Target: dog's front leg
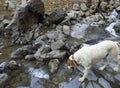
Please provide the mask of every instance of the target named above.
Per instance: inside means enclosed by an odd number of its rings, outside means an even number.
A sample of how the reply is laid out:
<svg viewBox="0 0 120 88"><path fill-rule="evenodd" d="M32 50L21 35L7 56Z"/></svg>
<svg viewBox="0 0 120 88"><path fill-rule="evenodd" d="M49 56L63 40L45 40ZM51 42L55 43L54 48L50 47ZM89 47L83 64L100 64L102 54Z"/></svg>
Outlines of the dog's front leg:
<svg viewBox="0 0 120 88"><path fill-rule="evenodd" d="M98 69L101 71L104 70L108 65L109 62L108 61L106 57L104 60L104 65Z"/></svg>
<svg viewBox="0 0 120 88"><path fill-rule="evenodd" d="M85 67L84 73L82 77L80 78L79 79L80 82L83 82L86 77L87 77L89 69L91 68L89 67Z"/></svg>

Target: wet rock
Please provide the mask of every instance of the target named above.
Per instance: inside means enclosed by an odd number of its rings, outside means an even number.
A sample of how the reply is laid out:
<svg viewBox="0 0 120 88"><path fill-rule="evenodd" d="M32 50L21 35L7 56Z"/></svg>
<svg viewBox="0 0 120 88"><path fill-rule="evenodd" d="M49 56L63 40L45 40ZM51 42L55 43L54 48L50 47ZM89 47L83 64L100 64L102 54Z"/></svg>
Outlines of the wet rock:
<svg viewBox="0 0 120 88"><path fill-rule="evenodd" d="M0 72L3 72L6 68L8 65L6 62L2 62L0 65Z"/></svg>
<svg viewBox="0 0 120 88"><path fill-rule="evenodd" d="M93 83L93 88L101 88L101 86L94 82Z"/></svg>
<svg viewBox="0 0 120 88"><path fill-rule="evenodd" d="M5 81L8 77L9 76L5 73L1 73L3 74L0 74L0 84Z"/></svg>
<svg viewBox="0 0 120 88"><path fill-rule="evenodd" d="M86 86L85 82L84 81L81 85L81 88L85 88Z"/></svg>
<svg viewBox="0 0 120 88"><path fill-rule="evenodd" d="M51 44L51 49L53 50L57 50L58 48L58 50L62 48L65 44L62 40L59 40Z"/></svg>
<svg viewBox="0 0 120 88"><path fill-rule="evenodd" d="M72 29L71 34L72 37L79 39L83 38L85 35L85 31L88 27L90 25L84 24L76 24L72 26L71 29Z"/></svg>
<svg viewBox="0 0 120 88"><path fill-rule="evenodd" d="M42 69L35 69L31 67L29 69L29 73L31 76L31 78L35 78L33 77L40 78L49 79L50 78L49 74L48 74Z"/></svg>
<svg viewBox="0 0 120 88"><path fill-rule="evenodd" d="M61 30L57 30L55 31L51 31L46 34L49 40L57 40L55 41L60 40L65 40L65 36Z"/></svg>
<svg viewBox="0 0 120 88"><path fill-rule="evenodd" d="M120 82L120 74L118 74L114 76L115 80L118 82Z"/></svg>
<svg viewBox="0 0 120 88"><path fill-rule="evenodd" d="M24 55L31 54L35 53L35 51L32 45L27 45L25 46L24 46L20 48L19 48L11 54L11 58L16 59L22 59L26 56Z"/></svg>
<svg viewBox="0 0 120 88"><path fill-rule="evenodd" d="M66 12L62 9L61 8L54 10L45 20L45 24L49 25L50 24L58 24L62 21L63 21L66 15Z"/></svg>
<svg viewBox="0 0 120 88"><path fill-rule="evenodd" d="M50 72L53 73L55 73L57 70L60 63L58 59L52 59L54 60L50 60L50 63L49 61L48 65L50 69Z"/></svg>
<svg viewBox="0 0 120 88"><path fill-rule="evenodd" d="M76 88L80 88L78 87L82 84L81 83L79 80L78 82L79 76L76 77L71 81L67 83L62 83L60 86L60 88L74 88L72 87Z"/></svg>
<svg viewBox="0 0 120 88"><path fill-rule="evenodd" d="M96 81L98 79L96 75L91 71L89 71L87 78L89 82L91 80Z"/></svg>
<svg viewBox="0 0 120 88"><path fill-rule="evenodd" d="M94 88L91 82L90 81L86 87L87 88Z"/></svg>
<svg viewBox="0 0 120 88"><path fill-rule="evenodd" d="M33 78L31 81L30 88L58 88L58 85L55 84L51 81L46 79L40 78Z"/></svg>
<svg viewBox="0 0 120 88"><path fill-rule="evenodd" d="M107 73L109 74L106 73L104 77L106 79L109 81L114 83L115 82L114 78L111 74Z"/></svg>
<svg viewBox="0 0 120 88"><path fill-rule="evenodd" d="M109 82L107 81L103 78L99 78L99 83L105 88L112 88Z"/></svg>
<svg viewBox="0 0 120 88"><path fill-rule="evenodd" d="M28 86L19 86L16 88L31 88Z"/></svg>
<svg viewBox="0 0 120 88"><path fill-rule="evenodd" d="M66 55L66 51L54 50L48 53L42 54L41 57L42 58L45 60L46 59L47 60L59 58L57 59L62 60L64 59Z"/></svg>
<svg viewBox="0 0 120 88"><path fill-rule="evenodd" d="M32 55L26 55L25 58L26 60L31 61L35 60L34 54Z"/></svg>

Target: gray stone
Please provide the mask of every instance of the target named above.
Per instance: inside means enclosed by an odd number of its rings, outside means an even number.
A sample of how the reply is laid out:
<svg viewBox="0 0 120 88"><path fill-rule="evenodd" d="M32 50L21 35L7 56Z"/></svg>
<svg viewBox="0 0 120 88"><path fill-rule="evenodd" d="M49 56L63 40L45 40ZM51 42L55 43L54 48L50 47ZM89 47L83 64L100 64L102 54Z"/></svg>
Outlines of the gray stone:
<svg viewBox="0 0 120 88"><path fill-rule="evenodd" d="M77 11L78 9L79 11L80 7L78 3L74 3L73 6L73 8L72 9Z"/></svg>
<svg viewBox="0 0 120 88"><path fill-rule="evenodd" d="M50 60L50 62L48 64L49 68L50 66L50 71L51 73L55 73L57 70L60 63L58 59L52 59L54 60Z"/></svg>
<svg viewBox="0 0 120 88"><path fill-rule="evenodd" d="M34 57L38 60L43 61L43 58L41 58L41 55L48 53L50 50L50 46L49 45L45 45L41 47L36 51L36 54L35 52Z"/></svg>
<svg viewBox="0 0 120 88"><path fill-rule="evenodd" d="M83 38L85 34L85 30L90 26L87 24L78 24L80 23L74 25L70 28L72 29L71 34L72 37L79 39Z"/></svg>
<svg viewBox="0 0 120 88"><path fill-rule="evenodd" d="M66 12L62 9L60 8L55 10L46 18L44 23L47 25L52 24L58 24L62 21L63 21L66 15Z"/></svg>
<svg viewBox="0 0 120 88"><path fill-rule="evenodd" d="M80 7L82 11L87 11L88 8L87 7L85 3L81 3Z"/></svg>
<svg viewBox="0 0 120 88"><path fill-rule="evenodd" d="M98 83L93 82L93 88L101 88L100 85L96 84Z"/></svg>
<svg viewBox="0 0 120 88"><path fill-rule="evenodd" d="M81 85L82 88L86 88L86 83L84 81Z"/></svg>
<svg viewBox="0 0 120 88"><path fill-rule="evenodd" d="M46 34L49 39L52 40L56 40L56 41L60 39L60 40L64 40L65 38L65 36L61 30L57 30L55 31L51 31Z"/></svg>
<svg viewBox="0 0 120 88"><path fill-rule="evenodd" d="M51 44L51 49L54 50L60 49L64 46L64 42L61 40L59 40Z"/></svg>
<svg viewBox="0 0 120 88"><path fill-rule="evenodd" d="M4 15L0 15L0 22L4 20Z"/></svg>
<svg viewBox="0 0 120 88"><path fill-rule="evenodd" d="M82 84L81 83L79 80L78 82L79 76L76 77L71 81L67 83L61 84L60 88L80 88L78 87Z"/></svg>
<svg viewBox="0 0 120 88"><path fill-rule="evenodd" d="M99 80L98 80L101 85L105 88L112 88L109 82L107 81L103 78L99 78Z"/></svg>
<svg viewBox="0 0 120 88"><path fill-rule="evenodd" d="M27 55L26 54L25 59L31 61L35 60L35 59L34 55Z"/></svg>
<svg viewBox="0 0 120 88"><path fill-rule="evenodd" d="M95 81L99 78L93 73L94 72L90 70L88 74L87 78L89 81L93 80L91 81Z"/></svg>
<svg viewBox="0 0 120 88"><path fill-rule="evenodd" d="M120 74L118 74L114 76L115 80L118 82L120 82Z"/></svg>
<svg viewBox="0 0 120 88"><path fill-rule="evenodd" d="M58 85L54 84L52 81L41 78L36 78L34 77L31 81L30 88L58 88Z"/></svg>
<svg viewBox="0 0 120 88"><path fill-rule="evenodd" d="M8 77L9 76L5 73L1 73L3 74L0 74L0 84L5 81Z"/></svg>
<svg viewBox="0 0 120 88"><path fill-rule="evenodd" d="M32 45L27 45L25 46L24 46L20 48L19 47L16 51L12 52L11 57L11 58L16 59L22 59L26 56L24 55L31 54L35 53L35 51Z"/></svg>
<svg viewBox="0 0 120 88"><path fill-rule="evenodd" d="M56 59L56 58L60 59L64 59L65 55L66 55L66 51L65 51L56 50L52 51L48 53L43 54L42 53L41 58L46 59Z"/></svg>
<svg viewBox="0 0 120 88"><path fill-rule="evenodd" d="M120 7L119 5L116 9L116 11L120 11Z"/></svg>
<svg viewBox="0 0 120 88"><path fill-rule="evenodd" d="M0 71L6 70L5 69L7 66L8 65L7 62L2 62L0 65Z"/></svg>
<svg viewBox="0 0 120 88"><path fill-rule="evenodd" d="M94 88L91 82L90 81L86 87L87 88Z"/></svg>
<svg viewBox="0 0 120 88"><path fill-rule="evenodd" d="M70 35L70 26L67 25L63 25L63 30L64 34L69 35Z"/></svg>

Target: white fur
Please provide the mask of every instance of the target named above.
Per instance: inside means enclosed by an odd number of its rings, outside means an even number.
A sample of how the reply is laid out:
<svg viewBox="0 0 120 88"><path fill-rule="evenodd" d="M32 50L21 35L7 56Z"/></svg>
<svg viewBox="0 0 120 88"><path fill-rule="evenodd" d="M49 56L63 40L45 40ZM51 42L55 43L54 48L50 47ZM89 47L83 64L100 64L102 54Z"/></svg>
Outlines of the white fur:
<svg viewBox="0 0 120 88"><path fill-rule="evenodd" d="M114 41L105 40L107 41L103 41L97 44L89 46L90 47L84 47L75 52L73 55L76 62L81 65L84 66L85 69L84 74L80 79L79 77L79 81L84 81L84 80L86 77L88 73L88 71L91 67L102 59L105 60L105 64L101 67L100 66L99 70L104 70L104 68L108 65L107 56L108 55L112 57L116 63L117 65L114 70L117 71L118 71L119 65L120 64L119 61L120 63L119 58L119 48L117 44L117 42L112 42ZM70 55L69 59L72 60Z"/></svg>

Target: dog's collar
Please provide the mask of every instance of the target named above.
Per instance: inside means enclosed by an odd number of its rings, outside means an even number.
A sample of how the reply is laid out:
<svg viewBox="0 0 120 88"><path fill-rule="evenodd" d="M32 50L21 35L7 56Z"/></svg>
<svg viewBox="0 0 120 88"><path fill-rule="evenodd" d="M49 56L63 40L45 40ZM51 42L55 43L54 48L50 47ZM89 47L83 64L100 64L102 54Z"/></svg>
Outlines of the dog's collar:
<svg viewBox="0 0 120 88"><path fill-rule="evenodd" d="M77 68L78 64L75 60L73 54L72 57L71 57L73 62L76 66Z"/></svg>

